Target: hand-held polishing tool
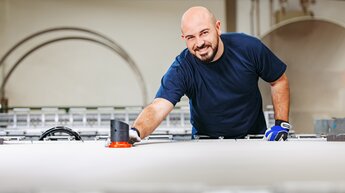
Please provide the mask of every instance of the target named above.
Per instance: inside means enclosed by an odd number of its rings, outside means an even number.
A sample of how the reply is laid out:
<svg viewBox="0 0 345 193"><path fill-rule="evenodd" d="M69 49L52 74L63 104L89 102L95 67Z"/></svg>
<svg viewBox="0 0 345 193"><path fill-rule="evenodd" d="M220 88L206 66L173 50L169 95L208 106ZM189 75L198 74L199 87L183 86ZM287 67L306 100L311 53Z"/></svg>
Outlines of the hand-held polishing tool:
<svg viewBox="0 0 345 193"><path fill-rule="evenodd" d="M132 147L132 145L128 143L129 139L129 125L126 123L121 121L115 120L111 120L110 123L110 136L111 142L108 147L111 148L127 148Z"/></svg>

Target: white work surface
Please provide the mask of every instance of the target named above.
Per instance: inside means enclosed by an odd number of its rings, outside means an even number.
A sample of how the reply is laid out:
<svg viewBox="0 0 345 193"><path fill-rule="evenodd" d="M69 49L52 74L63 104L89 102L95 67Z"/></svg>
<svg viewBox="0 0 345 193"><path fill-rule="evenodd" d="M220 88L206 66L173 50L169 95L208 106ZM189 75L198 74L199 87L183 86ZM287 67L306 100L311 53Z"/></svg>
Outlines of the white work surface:
<svg viewBox="0 0 345 193"><path fill-rule="evenodd" d="M80 142L76 141L56 142L6 142L0 146L0 192L140 192L237 192L258 192L262 193L279 192L345 192L345 142L328 142L324 140L293 140L282 142L268 142L260 140L244 140L205 140L183 141L162 141L148 140L129 148L105 148L105 141L92 141Z"/></svg>

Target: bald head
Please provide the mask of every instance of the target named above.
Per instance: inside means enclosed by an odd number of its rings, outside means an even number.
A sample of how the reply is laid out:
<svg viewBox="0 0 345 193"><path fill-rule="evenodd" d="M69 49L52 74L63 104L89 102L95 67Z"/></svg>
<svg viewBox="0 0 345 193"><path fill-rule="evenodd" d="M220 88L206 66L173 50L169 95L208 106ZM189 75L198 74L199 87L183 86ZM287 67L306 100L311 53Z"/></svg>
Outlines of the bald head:
<svg viewBox="0 0 345 193"><path fill-rule="evenodd" d="M222 55L224 48L223 43L220 37L221 33L220 26L220 21L216 21L214 16L207 8L198 6L199 7L193 7L187 10L183 15L181 21L181 36L183 40L185 40L188 49L191 53L202 61L208 63L217 60Z"/></svg>
<svg viewBox="0 0 345 193"><path fill-rule="evenodd" d="M188 9L183 15L181 19L181 29L182 33L186 27L188 28L190 24L201 23L208 23L212 25L215 25L216 23L216 19L212 12L208 9L204 7L200 6L196 6Z"/></svg>

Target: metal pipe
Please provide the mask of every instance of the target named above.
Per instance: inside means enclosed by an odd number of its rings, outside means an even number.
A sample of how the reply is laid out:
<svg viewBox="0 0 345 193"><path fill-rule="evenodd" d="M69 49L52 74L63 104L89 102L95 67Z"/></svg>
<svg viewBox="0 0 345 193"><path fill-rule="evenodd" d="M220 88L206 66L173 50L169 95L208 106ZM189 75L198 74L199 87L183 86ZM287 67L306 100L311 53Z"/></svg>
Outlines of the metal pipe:
<svg viewBox="0 0 345 193"><path fill-rule="evenodd" d="M257 28L256 32L256 36L259 37L260 35L260 1L258 0L256 0L256 30Z"/></svg>
<svg viewBox="0 0 345 193"><path fill-rule="evenodd" d="M67 37L63 37L50 40L44 42L34 47L27 52L22 56L16 62L9 71L5 77L4 80L1 85L0 89L2 94L2 98L6 97L5 96L5 87L9 79L14 72L22 61L31 54L37 50L43 47L52 43L61 41L70 40L81 40L88 41L100 44L114 51L122 57L129 65L135 74L142 92L143 98L143 104L146 105L147 99L147 92L143 77L135 64L128 55L123 53L118 50L118 47L114 47L113 44L109 44L102 42L98 40L87 37L75 36L65 36Z"/></svg>
<svg viewBox="0 0 345 193"><path fill-rule="evenodd" d="M131 68L138 77L136 78L139 80L139 84L142 91L143 97L143 105L146 106L148 100L146 84L145 85L144 79L138 67L133 60L127 53L127 52L116 43L112 40L101 34L87 29L75 27L57 27L55 28L51 28L39 31L33 34L28 36L17 43L8 50L3 56L0 60L0 67L3 66L5 61L10 55L12 53L20 46L26 42L38 36L48 33L59 31L72 31L83 32L89 34L94 35L104 40L109 43L112 48L113 52L114 51L127 61ZM5 99L5 94L4 85L0 90L0 94L2 99ZM7 75L2 76L7 78ZM6 81L4 77L3 82ZM10 71L11 71L13 67L12 67Z"/></svg>
<svg viewBox="0 0 345 193"><path fill-rule="evenodd" d="M270 26L273 26L274 23L273 22L274 13L273 8L274 10L273 6L274 8L274 4L273 0L270 0L269 2L269 6L270 20Z"/></svg>
<svg viewBox="0 0 345 193"><path fill-rule="evenodd" d="M256 0L251 0L251 4L250 15L250 31L251 35L254 35L254 6L255 8L254 1Z"/></svg>
<svg viewBox="0 0 345 193"><path fill-rule="evenodd" d="M111 43L120 50L124 50L121 47L112 40L101 34L87 29L75 27L58 27L54 28L51 28L44 30L39 31L30 35L23 39L18 42L13 46L4 54L0 60L0 67L1 67L8 56L20 46L26 42L38 36L48 33L59 31L74 31L83 32L94 35L103 39Z"/></svg>

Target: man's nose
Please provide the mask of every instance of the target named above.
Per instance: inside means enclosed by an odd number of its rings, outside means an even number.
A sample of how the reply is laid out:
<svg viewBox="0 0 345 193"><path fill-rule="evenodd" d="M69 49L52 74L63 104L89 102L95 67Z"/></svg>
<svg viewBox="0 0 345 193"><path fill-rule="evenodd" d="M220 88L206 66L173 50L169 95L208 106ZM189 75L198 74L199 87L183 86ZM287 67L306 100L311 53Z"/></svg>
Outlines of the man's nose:
<svg viewBox="0 0 345 193"><path fill-rule="evenodd" d="M203 47L203 46L205 42L202 38L198 37L197 39L196 37L196 45L198 48Z"/></svg>

